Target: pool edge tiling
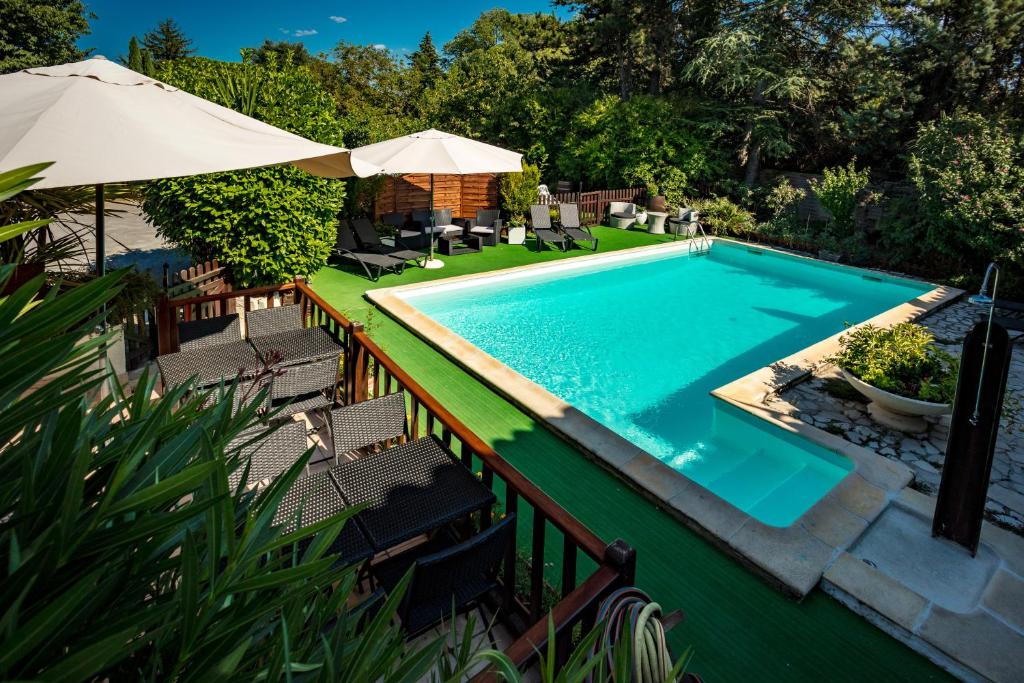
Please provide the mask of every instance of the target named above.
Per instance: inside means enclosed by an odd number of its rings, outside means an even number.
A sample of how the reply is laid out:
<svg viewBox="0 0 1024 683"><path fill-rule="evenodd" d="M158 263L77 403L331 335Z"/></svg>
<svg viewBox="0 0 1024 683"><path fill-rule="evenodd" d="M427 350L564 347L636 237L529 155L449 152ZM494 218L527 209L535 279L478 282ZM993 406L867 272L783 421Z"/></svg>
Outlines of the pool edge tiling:
<svg viewBox="0 0 1024 683"><path fill-rule="evenodd" d="M770 410L763 403L772 393L806 375L824 357L835 351L839 333L715 389L711 394L748 414L848 458L854 465L852 472L787 528L766 525L670 467L615 432L486 353L406 302L400 294L466 281L580 269L595 261L606 264L635 259L639 255L687 254L686 241L576 257L568 261L537 264L410 285L366 291L367 298L428 343L603 466L615 472L640 493L787 592L801 598L814 587L829 564L863 532L913 476L907 468L796 419L788 409ZM896 306L859 324L888 325L917 317L958 297L962 291L939 286L911 301Z"/></svg>

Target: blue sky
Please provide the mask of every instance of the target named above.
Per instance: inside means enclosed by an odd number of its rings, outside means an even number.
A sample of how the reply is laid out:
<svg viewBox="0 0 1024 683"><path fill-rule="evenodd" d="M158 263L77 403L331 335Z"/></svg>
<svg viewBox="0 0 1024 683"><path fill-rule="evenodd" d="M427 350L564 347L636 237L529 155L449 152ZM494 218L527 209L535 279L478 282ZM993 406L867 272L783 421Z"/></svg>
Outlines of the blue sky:
<svg viewBox="0 0 1024 683"><path fill-rule="evenodd" d="M132 35L141 36L163 18L172 17L193 41L199 55L224 60L238 60L240 48L259 45L264 39L302 41L312 53L328 50L341 40L357 44L382 45L402 55L415 49L423 34L429 30L439 48L460 30L470 25L481 12L500 6L515 12L552 12L551 0L470 0L458 2L430 2L411 0L290 0L269 2L265 0L174 0L151 2L135 0L86 0L87 7L98 16L91 21L92 33L79 41L80 48L94 48L94 53L113 59L127 53L127 43ZM569 16L564 8L558 8L559 16Z"/></svg>

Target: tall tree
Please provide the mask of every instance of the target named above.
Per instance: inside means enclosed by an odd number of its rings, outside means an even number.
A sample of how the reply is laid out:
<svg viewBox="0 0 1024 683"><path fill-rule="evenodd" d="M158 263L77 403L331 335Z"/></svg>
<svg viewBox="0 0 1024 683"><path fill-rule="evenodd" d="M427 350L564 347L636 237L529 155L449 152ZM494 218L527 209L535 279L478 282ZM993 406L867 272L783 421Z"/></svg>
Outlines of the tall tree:
<svg viewBox="0 0 1024 683"><path fill-rule="evenodd" d="M87 51L78 50L77 42L80 37L89 34L89 19L94 17L80 0L3 0L0 4L0 73L8 73L30 67L53 65L85 58Z"/></svg>
<svg viewBox="0 0 1024 683"><path fill-rule="evenodd" d="M179 59L190 56L196 52L192 47L192 41L176 23L173 19L169 18L158 23L155 29L146 33L143 39L143 44L157 62Z"/></svg>
<svg viewBox="0 0 1024 683"><path fill-rule="evenodd" d="M441 77L442 73L440 56L433 42L430 32L428 30L420 42L418 48L410 57L410 67L418 78L423 89L433 87Z"/></svg>
<svg viewBox="0 0 1024 683"><path fill-rule="evenodd" d="M266 64L275 59L280 64L289 59L293 65L306 65L315 60L302 42L295 43L286 41L272 41L266 38L262 45L251 52L251 61L256 64Z"/></svg>
<svg viewBox="0 0 1024 683"><path fill-rule="evenodd" d="M143 73L144 69L142 48L140 48L136 37L132 36L129 42L128 53L126 64L128 68L139 73Z"/></svg>

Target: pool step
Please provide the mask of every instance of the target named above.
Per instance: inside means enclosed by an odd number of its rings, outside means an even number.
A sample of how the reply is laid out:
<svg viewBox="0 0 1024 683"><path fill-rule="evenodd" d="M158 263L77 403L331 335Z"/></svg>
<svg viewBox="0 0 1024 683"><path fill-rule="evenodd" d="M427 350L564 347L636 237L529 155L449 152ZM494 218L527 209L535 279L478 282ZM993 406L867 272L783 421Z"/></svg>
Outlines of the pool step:
<svg viewBox="0 0 1024 683"><path fill-rule="evenodd" d="M792 466L773 457L763 449L759 449L713 479L707 487L746 511L763 498L766 491L771 491L782 484L795 473Z"/></svg>
<svg viewBox="0 0 1024 683"><path fill-rule="evenodd" d="M762 498L746 510L749 514L770 524L782 526L787 525L824 495L835 485L835 481L828 477L818 468L805 464L779 485L766 492Z"/></svg>

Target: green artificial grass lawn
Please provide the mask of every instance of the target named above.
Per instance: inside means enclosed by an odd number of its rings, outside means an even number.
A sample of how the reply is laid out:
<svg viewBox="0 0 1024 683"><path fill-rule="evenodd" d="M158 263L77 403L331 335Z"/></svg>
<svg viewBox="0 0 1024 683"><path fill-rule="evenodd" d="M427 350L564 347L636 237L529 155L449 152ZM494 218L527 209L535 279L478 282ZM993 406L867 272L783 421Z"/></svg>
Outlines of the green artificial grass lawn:
<svg viewBox="0 0 1024 683"><path fill-rule="evenodd" d="M577 249L566 255L554 251L534 252L530 240L526 246L486 247L483 252L442 258L446 266L440 270L409 269L402 275L386 275L376 284L348 269L325 268L312 278L313 288L342 313L365 324L370 335L419 382L504 457L607 542L622 537L638 551L638 584L668 611L682 608L688 618L668 635L676 654L691 646L695 654L690 668L709 681L900 681L951 680L947 674L816 589L801 604L788 599L546 429L480 383L364 299L366 290L581 255L591 252ZM639 232L596 228L601 252L672 240Z"/></svg>

